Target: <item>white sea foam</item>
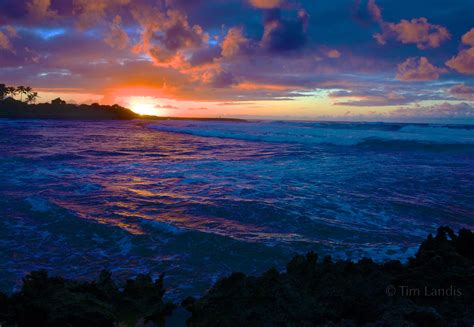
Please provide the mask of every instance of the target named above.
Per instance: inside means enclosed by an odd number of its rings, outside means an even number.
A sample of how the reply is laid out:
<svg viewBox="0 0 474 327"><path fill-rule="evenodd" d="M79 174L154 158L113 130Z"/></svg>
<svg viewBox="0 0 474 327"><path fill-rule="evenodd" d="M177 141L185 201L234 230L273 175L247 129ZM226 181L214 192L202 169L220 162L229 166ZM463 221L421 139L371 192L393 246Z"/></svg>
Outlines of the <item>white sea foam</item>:
<svg viewBox="0 0 474 327"><path fill-rule="evenodd" d="M198 136L224 138L254 141L259 141L284 143L319 144L350 145L355 145L370 139L410 141L449 144L474 144L474 129L458 129L432 125L404 125L364 123L356 124L322 123L250 122L200 122L178 121L167 121L153 124L149 127L162 131L189 134Z"/></svg>

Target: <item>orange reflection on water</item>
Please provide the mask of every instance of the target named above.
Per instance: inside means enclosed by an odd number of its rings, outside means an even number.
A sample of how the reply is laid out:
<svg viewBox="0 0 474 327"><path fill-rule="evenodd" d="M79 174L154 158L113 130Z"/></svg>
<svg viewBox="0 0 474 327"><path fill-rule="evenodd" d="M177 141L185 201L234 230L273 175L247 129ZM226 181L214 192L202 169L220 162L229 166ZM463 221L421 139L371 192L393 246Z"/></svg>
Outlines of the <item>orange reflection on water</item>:
<svg viewBox="0 0 474 327"><path fill-rule="evenodd" d="M146 234L142 229L141 227L135 224L127 223L123 222L123 221L118 219L102 218L91 218L101 224L113 226L118 227L134 235L142 235Z"/></svg>

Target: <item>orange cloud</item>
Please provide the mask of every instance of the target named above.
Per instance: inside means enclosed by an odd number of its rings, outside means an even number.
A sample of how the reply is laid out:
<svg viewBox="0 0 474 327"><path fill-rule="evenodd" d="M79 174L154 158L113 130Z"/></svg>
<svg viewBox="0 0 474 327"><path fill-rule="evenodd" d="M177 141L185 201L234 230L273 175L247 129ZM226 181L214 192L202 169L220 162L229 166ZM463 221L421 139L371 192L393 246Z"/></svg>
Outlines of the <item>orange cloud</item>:
<svg viewBox="0 0 474 327"><path fill-rule="evenodd" d="M57 16L57 12L50 9L51 4L51 0L32 0L27 4L26 8L29 16L33 18L38 20L45 19L49 19L53 18Z"/></svg>
<svg viewBox="0 0 474 327"><path fill-rule="evenodd" d="M396 77L398 80L405 81L422 81L435 80L439 78L440 74L446 72L446 70L432 65L426 57L422 57L417 60L416 58L410 58L398 66L398 69Z"/></svg>
<svg viewBox="0 0 474 327"><path fill-rule="evenodd" d="M10 39L13 38L18 37L18 36L17 32L13 26L8 25L4 27L4 32L0 31L0 49L9 50L13 50L12 45Z"/></svg>
<svg viewBox="0 0 474 327"><path fill-rule="evenodd" d="M262 90L277 91L281 91L290 90L294 89L294 86L285 85L267 84L261 84L246 82L237 85L236 88L242 90L248 90L246 91L253 90Z"/></svg>
<svg viewBox="0 0 474 327"><path fill-rule="evenodd" d="M375 22L379 23L382 29L382 33L376 33L374 36L378 43L384 45L390 39L395 39L404 44L416 44L419 49L437 48L445 41L450 39L451 35L445 27L429 23L427 19L423 17L410 20L403 19L398 23L393 23L384 21L381 10L375 2L375 0L369 0L367 8L372 17Z"/></svg>
<svg viewBox="0 0 474 327"><path fill-rule="evenodd" d="M222 56L227 57L232 57L239 54L246 45L248 45L249 41L243 34L242 28L238 28L234 27L229 30L227 34L222 43Z"/></svg>
<svg viewBox="0 0 474 327"><path fill-rule="evenodd" d="M419 49L436 48L440 46L442 42L448 40L451 36L448 30L444 26L430 24L427 19L422 17L413 19L411 21L405 20L401 20L401 22L397 24L393 23L384 23L384 33L378 33L373 36L380 44L385 44L388 39L393 38L404 44L416 44Z"/></svg>
<svg viewBox="0 0 474 327"><path fill-rule="evenodd" d="M397 24L389 23L388 28L395 33L398 41L405 44L416 44L419 49L435 48L439 47L441 43L451 38L449 31L444 26L430 24L427 19L422 17L413 19L411 21L403 20Z"/></svg>
<svg viewBox="0 0 474 327"><path fill-rule="evenodd" d="M264 9L270 9L279 7L282 3L282 0L249 0L250 4L255 7L257 8Z"/></svg>
<svg viewBox="0 0 474 327"><path fill-rule="evenodd" d="M0 31L0 49L4 49L8 50L11 49L11 44L9 38L8 39L7 35Z"/></svg>
<svg viewBox="0 0 474 327"><path fill-rule="evenodd" d="M188 21L186 15L177 10L172 10L162 11L158 9L147 7L134 10L132 13L135 18L140 24L143 30L141 43L134 47L136 52L143 52L149 55L156 65L162 65L177 68L184 68L188 65L185 55L187 51L194 49L198 49L207 45L210 36L198 25L191 26Z"/></svg>
<svg viewBox="0 0 474 327"><path fill-rule="evenodd" d="M341 57L341 52L335 49L327 49L324 51L326 56L331 59L336 59Z"/></svg>
<svg viewBox="0 0 474 327"><path fill-rule="evenodd" d="M122 49L126 48L129 42L129 38L127 34L121 27L122 20L120 16L118 14L114 19L112 25L111 23L111 28L110 32L106 35L105 40L106 43L112 47L119 48L117 49Z"/></svg>
<svg viewBox="0 0 474 327"><path fill-rule="evenodd" d="M383 23L383 19L381 10L379 6L375 3L375 0L369 0L367 6L367 8L372 17L374 21L381 23Z"/></svg>
<svg viewBox="0 0 474 327"><path fill-rule="evenodd" d="M119 6L123 6L129 4L131 0L74 0L73 4L74 8L73 13L77 15L78 19L77 25L81 30L95 24L103 19L106 13L107 9Z"/></svg>
<svg viewBox="0 0 474 327"><path fill-rule="evenodd" d="M448 61L446 63L447 66L459 72L459 73L468 74L474 74L474 47L471 48L466 50L461 50L458 55L454 57Z"/></svg>
<svg viewBox="0 0 474 327"><path fill-rule="evenodd" d="M472 47L470 48L461 50L458 55L452 58L446 62L447 66L461 73L466 74L474 74L474 28L470 30L470 31L463 35L462 40L463 43Z"/></svg>
<svg viewBox="0 0 474 327"><path fill-rule="evenodd" d="M463 43L467 45L474 46L474 29L473 27L470 31L463 35L462 40Z"/></svg>

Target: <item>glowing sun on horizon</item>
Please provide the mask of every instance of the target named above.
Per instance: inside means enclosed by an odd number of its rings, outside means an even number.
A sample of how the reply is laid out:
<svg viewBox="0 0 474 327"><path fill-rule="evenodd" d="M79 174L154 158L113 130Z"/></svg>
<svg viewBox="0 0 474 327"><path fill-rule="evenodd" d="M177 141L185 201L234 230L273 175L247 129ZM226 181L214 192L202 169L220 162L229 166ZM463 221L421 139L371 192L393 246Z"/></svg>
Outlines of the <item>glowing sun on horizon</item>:
<svg viewBox="0 0 474 327"><path fill-rule="evenodd" d="M128 100L130 109L139 114L144 115L161 115L160 110L157 106L156 100L150 97L133 97Z"/></svg>

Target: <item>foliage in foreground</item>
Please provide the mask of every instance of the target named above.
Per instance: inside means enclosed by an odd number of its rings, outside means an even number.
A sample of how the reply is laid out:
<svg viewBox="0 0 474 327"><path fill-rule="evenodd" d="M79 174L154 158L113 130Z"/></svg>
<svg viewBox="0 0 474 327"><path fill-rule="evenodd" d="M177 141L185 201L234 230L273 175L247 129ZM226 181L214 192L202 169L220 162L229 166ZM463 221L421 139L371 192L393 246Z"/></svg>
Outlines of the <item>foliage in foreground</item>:
<svg viewBox="0 0 474 327"><path fill-rule="evenodd" d="M162 276L154 282L149 275L140 275L135 279L128 280L123 289L119 289L112 279L110 274L107 270L102 272L97 282L83 282L68 280L58 277L49 277L46 271L35 271L24 277L22 290L10 297L0 294L0 323L5 326L113 326L119 322L133 327L140 320L144 322L152 322L159 326L163 326L167 315L171 314L175 306L170 303L163 303L163 297L165 292Z"/></svg>
<svg viewBox="0 0 474 327"><path fill-rule="evenodd" d="M379 326L474 326L474 237L471 231L461 230L457 236L450 228L439 228L436 237L429 236L422 244L415 258L410 258L407 264L403 265L398 261L390 261L383 264L378 264L369 259L363 259L356 263L345 261L333 262L329 256L318 262L318 256L312 252L305 256L296 256L288 263L286 273L281 273L274 269L268 271L260 277L250 277L240 273L235 273L217 283L205 296L198 300L188 298L182 303L193 315L188 321L188 326L358 326L362 325Z"/></svg>
<svg viewBox="0 0 474 327"><path fill-rule="evenodd" d="M358 262L344 261L333 262L329 256L319 260L316 254L310 253L305 256L296 256L289 262L284 274L272 268L260 277L250 277L238 272L221 280L200 299L187 298L182 305L193 314L187 321L188 326L403 326L474 326L474 236L471 231L462 229L457 236L451 229L444 227L439 229L435 237L429 236L421 245L416 255L405 264L395 261L378 264L369 259L363 259ZM171 314L175 306L163 301L164 289L162 276L154 282L149 275L139 275L135 280L128 280L123 288L118 288L107 271L102 272L97 282L81 282L55 277L49 277L45 271L36 271L26 276L21 291L10 296L0 294L0 325L5 326L130 326L149 324L164 326L166 317Z"/></svg>

